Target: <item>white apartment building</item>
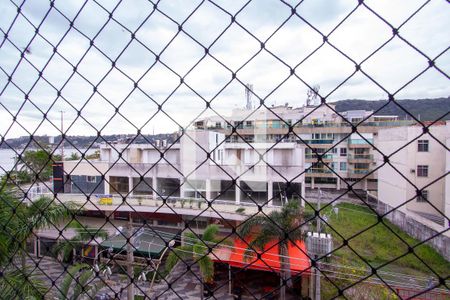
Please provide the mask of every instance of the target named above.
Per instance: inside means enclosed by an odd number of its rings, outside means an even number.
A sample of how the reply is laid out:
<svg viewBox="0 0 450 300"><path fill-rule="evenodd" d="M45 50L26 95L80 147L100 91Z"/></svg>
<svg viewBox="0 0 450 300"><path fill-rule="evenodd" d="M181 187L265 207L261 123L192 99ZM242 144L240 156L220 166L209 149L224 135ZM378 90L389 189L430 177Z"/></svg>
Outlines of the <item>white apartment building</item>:
<svg viewBox="0 0 450 300"><path fill-rule="evenodd" d="M351 184L353 188L368 191L377 189L377 180L376 171L372 172L376 164L375 153L372 149L377 137L378 129L399 126L413 123L409 121L399 120L397 116L373 115L373 111L358 110L348 111L337 114L333 103L328 106L324 105L293 108L287 105L271 107L271 111L266 109L262 109L254 111L245 109L234 109L231 115L223 118L218 116L206 118L195 123L197 129L207 129L221 132L229 136L228 143L240 143L244 142L255 143L280 142L279 144L295 142L304 145L305 177L305 187L313 189L318 187L338 190L342 188L347 188L347 184ZM357 132L352 131L352 125L357 126ZM321 155L322 161L318 161L318 155Z"/></svg>
<svg viewBox="0 0 450 300"><path fill-rule="evenodd" d="M403 212L409 216L419 216L433 221L443 226L449 226L448 219L450 215L450 179L448 175L450 170L450 154L449 150L450 140L450 122L441 122L429 127L429 133L424 133L420 125L379 130L378 135L377 146L381 152L388 156L394 153L389 160L393 167L383 163L382 157L378 161L378 165L382 166L378 172L378 199L394 208L400 206L398 210ZM423 192L418 196L416 187Z"/></svg>
<svg viewBox="0 0 450 300"><path fill-rule="evenodd" d="M110 194L124 196L137 196L149 199L185 199L214 200L236 204L266 204L266 206L278 206L288 198L302 199L304 192L304 146L293 142L278 144L274 146L273 143L225 143L225 134L217 132L202 130L185 131L177 143L170 145L163 141L152 144L127 144L102 145L100 149L100 159L95 161L64 161L65 181L64 194Z"/></svg>

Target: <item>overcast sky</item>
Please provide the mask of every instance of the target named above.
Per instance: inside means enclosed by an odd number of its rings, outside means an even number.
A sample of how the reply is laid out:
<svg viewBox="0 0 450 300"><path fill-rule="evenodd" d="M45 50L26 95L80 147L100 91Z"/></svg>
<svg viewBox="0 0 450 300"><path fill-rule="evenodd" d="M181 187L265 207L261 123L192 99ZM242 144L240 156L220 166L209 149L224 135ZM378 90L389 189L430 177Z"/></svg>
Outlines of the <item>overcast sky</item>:
<svg viewBox="0 0 450 300"><path fill-rule="evenodd" d="M60 109L65 111L65 126L69 135L94 135L99 128L104 133L136 133L136 128L114 111L120 105L119 112L145 133L171 132L197 118L215 114L210 110L203 111L206 106L204 99L211 102L211 107L223 115L230 114L232 108L245 106L244 82L253 84L255 93L269 105L289 103L294 106L304 105L308 87L295 76L291 76L289 67L295 68L295 74L309 85L320 85L320 94L330 101L353 98L364 99L386 99L386 92L359 71L340 87L335 88L356 70L353 62L362 63L361 68L390 93L396 93L396 98L432 98L450 95L449 79L432 67L402 90L397 91L428 67L428 59L397 37L368 59L369 55L392 37L392 29L362 5L334 31L330 33L357 5L358 1L342 0L305 0L295 10L304 20L292 14L290 6L274 0L254 0L245 6L246 1L229 0L205 2L196 10L201 1L161 0L154 11L153 2L124 0L119 4L112 0L83 1L79 0L57 0L50 10L49 0L26 0L18 16L17 9L22 1L0 1L0 52L0 134L9 138L30 133L56 135L60 122ZM445 74L450 74L450 51L444 52L450 45L450 4L444 0L432 0L400 28L400 35L429 58L436 59L435 63ZM364 2L394 27L398 27L426 2L417 0L373 0ZM327 43L308 58L323 43L323 37L318 31L329 36L329 42L348 56L344 56ZM234 23L221 35L231 22L230 14L238 13L235 20L249 32ZM42 123L43 115L34 105L46 113L49 120ZM237 73L238 80L231 81L231 70ZM158 103L172 119L158 111ZM13 123L11 114L17 114L17 123ZM87 121L77 118L76 109ZM185 78L185 84L180 84L179 75ZM267 50L262 50L260 41L264 42ZM135 33L135 41L131 39L130 31ZM208 48L210 55L205 55L204 46ZM19 55L27 48L24 59ZM285 1L296 7L296 1ZM176 23L183 24L181 33ZM247 65L242 65L259 52ZM8 83L8 76L12 76L12 83ZM2 37L8 31L8 40ZM94 38L94 47L88 41ZM78 66L75 75L72 66ZM52 52L57 44L57 54ZM74 21L72 30L69 19ZM93 93L93 85L99 87ZM111 60L116 61L114 69ZM133 85L138 81L138 89Z"/></svg>

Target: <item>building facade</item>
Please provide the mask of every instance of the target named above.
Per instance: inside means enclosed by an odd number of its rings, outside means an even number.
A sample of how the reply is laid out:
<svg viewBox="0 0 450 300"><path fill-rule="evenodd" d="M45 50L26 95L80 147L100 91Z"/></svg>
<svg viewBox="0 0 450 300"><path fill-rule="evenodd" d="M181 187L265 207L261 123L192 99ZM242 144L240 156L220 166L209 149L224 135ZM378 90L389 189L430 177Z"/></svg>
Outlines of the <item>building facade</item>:
<svg viewBox="0 0 450 300"><path fill-rule="evenodd" d="M379 168L378 173L378 199L383 202L409 215L415 215L423 217L443 226L449 226L448 221L450 202L450 183L449 179L450 161L449 143L450 133L450 123L440 122L429 127L429 132L424 132L421 125L379 130L377 148L386 155L392 155L389 159L390 164L385 164L383 158L378 161Z"/></svg>
<svg viewBox="0 0 450 300"><path fill-rule="evenodd" d="M399 120L397 116L374 115L373 111L357 110L337 113L333 104L314 106L306 106L298 108L293 108L287 105L273 107L269 110L260 110L234 109L231 115L223 118L218 116L197 121L195 125L197 129L207 129L221 132L228 136L227 143L240 143L245 142L254 144L261 143L296 143L304 145L305 177L305 186L312 189L320 187L336 190L352 185L353 189L368 191L377 189L377 175L375 169L378 153L372 148L376 144L377 132L383 128L396 127L411 124L411 121Z"/></svg>
<svg viewBox="0 0 450 300"><path fill-rule="evenodd" d="M268 143L226 143L224 133L202 130L191 130L181 135L177 143L169 145L163 142L153 144L118 144L100 146L100 160L64 161L65 180L64 194L111 194L123 196L137 196L155 199L194 199L212 201L222 201L235 204L278 206L288 198L302 199L304 192L304 146L295 142L278 144Z"/></svg>

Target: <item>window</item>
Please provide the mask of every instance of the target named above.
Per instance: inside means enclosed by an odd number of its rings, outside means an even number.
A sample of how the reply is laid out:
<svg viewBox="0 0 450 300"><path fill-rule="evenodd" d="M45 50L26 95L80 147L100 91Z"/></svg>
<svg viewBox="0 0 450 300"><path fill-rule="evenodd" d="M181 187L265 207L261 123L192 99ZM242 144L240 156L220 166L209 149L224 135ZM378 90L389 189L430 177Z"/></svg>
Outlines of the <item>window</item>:
<svg viewBox="0 0 450 300"><path fill-rule="evenodd" d="M347 148L340 148L340 156L344 157L347 156Z"/></svg>
<svg viewBox="0 0 450 300"><path fill-rule="evenodd" d="M428 166L426 165L418 165L417 168L417 176L420 177L428 177Z"/></svg>
<svg viewBox="0 0 450 300"><path fill-rule="evenodd" d="M427 140L418 140L418 152L428 152L429 150L429 141Z"/></svg>
<svg viewBox="0 0 450 300"><path fill-rule="evenodd" d="M347 169L347 163L345 162L340 162L340 171L346 171Z"/></svg>
<svg viewBox="0 0 450 300"><path fill-rule="evenodd" d="M421 196L418 196L417 198L417 202L427 202L428 200L429 195L428 190L424 190L421 192Z"/></svg>
<svg viewBox="0 0 450 300"><path fill-rule="evenodd" d="M96 176L87 176L86 179L87 182L92 183L96 183Z"/></svg>

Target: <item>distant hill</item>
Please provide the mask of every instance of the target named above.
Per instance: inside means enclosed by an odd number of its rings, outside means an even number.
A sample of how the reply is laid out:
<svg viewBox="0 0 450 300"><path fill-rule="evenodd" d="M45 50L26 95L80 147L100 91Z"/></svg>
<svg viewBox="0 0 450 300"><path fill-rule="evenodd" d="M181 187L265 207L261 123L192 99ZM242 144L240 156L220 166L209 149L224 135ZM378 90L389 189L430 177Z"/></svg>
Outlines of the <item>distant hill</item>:
<svg viewBox="0 0 450 300"><path fill-rule="evenodd" d="M395 102L402 106L406 110L416 117L424 121L434 121L440 118L443 120L450 120L450 97L444 98L427 99L409 100L408 99L402 100L396 100ZM387 103L387 100L375 100L377 101L359 100L342 100L332 103L336 105L336 110L339 112L350 110L371 110L375 111ZM394 103L390 103L375 114L382 115L398 115L401 119L412 118L407 113Z"/></svg>
<svg viewBox="0 0 450 300"><path fill-rule="evenodd" d="M176 138L175 134L137 135L131 134L114 134L112 135L102 135L102 139L96 136L67 136L65 140L65 148L71 148L73 146L79 149L88 148L98 148L99 144L105 142L105 140L110 143L127 143L132 142L136 144L145 144L150 142L153 143L157 140L166 140L170 145ZM32 142L30 143L30 136L23 136L23 137L7 139L2 143L0 143L0 149L14 148L19 149L30 148L32 149L40 147L35 143L39 143L41 146L48 145L49 141L49 136L34 136ZM61 135L54 137L54 143L58 146L61 140Z"/></svg>

